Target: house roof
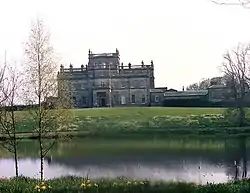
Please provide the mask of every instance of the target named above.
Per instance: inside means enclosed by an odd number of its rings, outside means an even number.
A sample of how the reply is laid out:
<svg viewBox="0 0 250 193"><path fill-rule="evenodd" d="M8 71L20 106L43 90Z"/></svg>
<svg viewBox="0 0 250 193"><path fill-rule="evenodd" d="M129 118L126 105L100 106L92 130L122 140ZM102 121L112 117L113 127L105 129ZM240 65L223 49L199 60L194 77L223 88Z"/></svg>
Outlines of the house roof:
<svg viewBox="0 0 250 193"><path fill-rule="evenodd" d="M226 86L224 85L211 85L209 88L209 89L214 88L219 88L217 89L222 88L226 88Z"/></svg>
<svg viewBox="0 0 250 193"><path fill-rule="evenodd" d="M193 96L204 96L208 94L208 90L200 90L198 91L187 91L171 92L165 92L164 95L166 97L179 97L190 96L188 97Z"/></svg>
<svg viewBox="0 0 250 193"><path fill-rule="evenodd" d="M155 89L150 89L150 92L153 93L161 93L165 92L163 89L159 88L153 88Z"/></svg>

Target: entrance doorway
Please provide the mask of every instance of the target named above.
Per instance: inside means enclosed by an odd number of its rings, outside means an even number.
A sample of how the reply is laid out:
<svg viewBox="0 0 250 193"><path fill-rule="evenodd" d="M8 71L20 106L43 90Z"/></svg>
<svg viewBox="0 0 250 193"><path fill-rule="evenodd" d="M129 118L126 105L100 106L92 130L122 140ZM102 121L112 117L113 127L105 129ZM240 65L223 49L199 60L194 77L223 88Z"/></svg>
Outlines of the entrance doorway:
<svg viewBox="0 0 250 193"><path fill-rule="evenodd" d="M100 105L101 107L105 107L106 106L106 102L105 98L101 98L100 101Z"/></svg>
<svg viewBox="0 0 250 193"><path fill-rule="evenodd" d="M97 98L98 106L101 107L106 107L107 105L107 97L106 92L97 92Z"/></svg>

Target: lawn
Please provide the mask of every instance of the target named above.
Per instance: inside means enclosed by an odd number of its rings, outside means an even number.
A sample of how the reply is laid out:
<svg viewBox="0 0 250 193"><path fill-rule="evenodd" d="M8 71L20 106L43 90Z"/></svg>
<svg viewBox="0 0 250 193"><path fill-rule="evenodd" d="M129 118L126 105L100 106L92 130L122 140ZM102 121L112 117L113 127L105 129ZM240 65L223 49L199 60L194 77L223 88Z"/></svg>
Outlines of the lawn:
<svg viewBox="0 0 250 193"><path fill-rule="evenodd" d="M238 134L249 134L250 130L250 127L242 129L237 129L237 124L234 119L235 115L234 115L229 118L225 116L225 109L221 108L179 108L157 107L127 107L123 108L102 108L80 109L73 109L71 110L75 118L73 125L74 125L74 129L78 136L84 136L88 135L95 136L99 135L102 136L125 137L139 135L144 137L148 136L148 137L157 135L164 136L171 136L175 134L182 135L212 135L219 134L217 135ZM34 121L24 112L17 112L21 121L18 127L18 132L32 132L34 125ZM247 126L250 126L250 122L249 115L247 115ZM54 132L50 133L52 137ZM76 134L70 133L74 135Z"/></svg>
<svg viewBox="0 0 250 193"><path fill-rule="evenodd" d="M152 119L153 117L160 116L185 116L194 115L215 114L221 114L226 110L222 108L181 108L159 107L128 107L120 108L116 107L114 108L100 108L80 109L76 109L72 110L74 114L80 118L80 119L88 116L91 117L115 117L116 119L123 120L138 120L136 121L143 120Z"/></svg>

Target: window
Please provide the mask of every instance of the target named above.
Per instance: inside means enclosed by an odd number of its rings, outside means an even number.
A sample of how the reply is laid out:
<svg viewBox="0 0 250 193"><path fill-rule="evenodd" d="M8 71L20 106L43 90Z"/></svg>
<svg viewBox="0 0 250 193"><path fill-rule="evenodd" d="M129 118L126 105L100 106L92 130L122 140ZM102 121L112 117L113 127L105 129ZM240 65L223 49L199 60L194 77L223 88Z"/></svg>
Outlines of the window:
<svg viewBox="0 0 250 193"><path fill-rule="evenodd" d="M81 89L87 89L88 85L87 86L87 82L82 82L81 85Z"/></svg>
<svg viewBox="0 0 250 193"><path fill-rule="evenodd" d="M136 82L137 81L131 81L130 84L130 88L135 88Z"/></svg>
<svg viewBox="0 0 250 193"><path fill-rule="evenodd" d="M104 87L105 85L105 83L103 82L101 82L101 87Z"/></svg>
<svg viewBox="0 0 250 193"><path fill-rule="evenodd" d="M122 105L126 104L125 96L121 96L120 101L120 102Z"/></svg>
<svg viewBox="0 0 250 193"><path fill-rule="evenodd" d="M75 107L77 102L77 101L75 96L74 96L72 97L71 98L72 103Z"/></svg>
<svg viewBox="0 0 250 193"><path fill-rule="evenodd" d="M113 63L111 62L107 64L106 67L107 68L112 68Z"/></svg>
<svg viewBox="0 0 250 193"><path fill-rule="evenodd" d="M135 102L135 94L133 94L132 97L132 104L136 103Z"/></svg>
<svg viewBox="0 0 250 193"><path fill-rule="evenodd" d="M86 105L86 97L84 97L86 96L82 97L82 101L83 105Z"/></svg>
<svg viewBox="0 0 250 193"><path fill-rule="evenodd" d="M140 88L146 88L147 83L147 79L145 82L145 80L141 80L140 83Z"/></svg>
<svg viewBox="0 0 250 193"><path fill-rule="evenodd" d="M145 94L142 94L142 104L145 104L146 100Z"/></svg>
<svg viewBox="0 0 250 193"><path fill-rule="evenodd" d="M157 94L155 97L155 102L159 102L159 96Z"/></svg>
<svg viewBox="0 0 250 193"><path fill-rule="evenodd" d="M81 88L81 83L77 83L77 81L74 85L74 86L76 90L80 90Z"/></svg>
<svg viewBox="0 0 250 193"><path fill-rule="evenodd" d="M122 81L121 84L121 88L125 88L126 82Z"/></svg>

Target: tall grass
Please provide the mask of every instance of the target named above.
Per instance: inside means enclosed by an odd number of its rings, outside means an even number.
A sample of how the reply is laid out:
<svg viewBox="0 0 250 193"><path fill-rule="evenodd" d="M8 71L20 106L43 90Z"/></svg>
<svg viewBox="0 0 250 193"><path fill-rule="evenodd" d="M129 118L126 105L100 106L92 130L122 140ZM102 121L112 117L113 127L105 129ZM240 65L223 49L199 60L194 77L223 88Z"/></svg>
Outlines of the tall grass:
<svg viewBox="0 0 250 193"><path fill-rule="evenodd" d="M246 193L250 191L250 181L248 180L239 181L222 184L217 184L197 185L192 183L176 182L160 182L138 181L127 179L121 179L111 180L105 179L97 181L93 181L85 178L73 177L67 177L56 179L50 180L40 183L36 180L22 177L17 179L9 179L11 180L4 179L0 180L0 192L9 193L18 193L24 192L28 193L43 192L66 193L70 192L71 193L87 192L90 193L152 193L216 193Z"/></svg>

